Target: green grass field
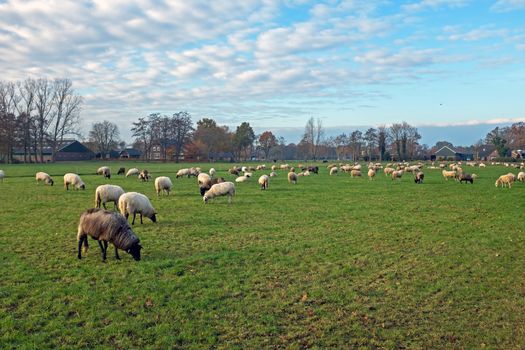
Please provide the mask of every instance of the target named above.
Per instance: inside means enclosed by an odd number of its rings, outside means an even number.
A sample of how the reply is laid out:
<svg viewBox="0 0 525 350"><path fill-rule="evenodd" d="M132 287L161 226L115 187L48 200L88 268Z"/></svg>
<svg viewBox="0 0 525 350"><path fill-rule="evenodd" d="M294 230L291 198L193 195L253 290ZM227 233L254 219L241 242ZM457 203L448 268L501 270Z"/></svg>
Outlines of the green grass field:
<svg viewBox="0 0 525 350"><path fill-rule="evenodd" d="M231 206L223 196L204 206L195 178L174 179L176 171L186 165L176 164L109 163L114 175L109 182L148 195L158 213L156 225L147 219L133 226L143 245L141 262L135 262L129 254L121 253L122 261L114 260L112 249L108 249L108 261L103 264L97 243L90 240L90 250L81 261L76 258L76 228L81 212L93 206L95 187L108 181L92 173L104 163L84 162L42 165L1 165L7 176L0 185L0 348L186 348L190 349L333 348L521 348L525 343L525 239L522 220L525 184L515 183L511 190L494 187L495 178L509 171L508 167L464 168L481 176L473 185L443 180L439 170L425 170L425 184L415 185L410 174L394 182L380 173L374 181L345 174L330 176L323 165L318 176L301 177L296 187L287 183L284 171L270 181L269 191L258 190L257 175L249 183L237 184L237 194ZM171 176L174 186L173 195L156 198L153 181L142 183L135 177L115 176L118 166L146 168L156 176ZM65 191L62 186L62 174L77 171L86 183L86 191ZM34 173L43 170L55 177L55 187L35 184ZM226 172L229 164L214 164L220 175L233 180Z"/></svg>

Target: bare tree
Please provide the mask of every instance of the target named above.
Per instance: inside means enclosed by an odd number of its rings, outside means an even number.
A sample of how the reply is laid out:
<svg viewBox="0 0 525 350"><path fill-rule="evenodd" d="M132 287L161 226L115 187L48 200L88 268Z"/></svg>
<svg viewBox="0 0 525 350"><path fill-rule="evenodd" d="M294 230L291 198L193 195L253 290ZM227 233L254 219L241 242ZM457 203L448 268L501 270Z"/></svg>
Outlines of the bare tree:
<svg viewBox="0 0 525 350"><path fill-rule="evenodd" d="M36 142L38 149L38 153L40 158L40 162L43 162L43 153L44 143L47 136L47 130L51 121L53 106L53 85L48 79L37 79L35 89L36 129Z"/></svg>
<svg viewBox="0 0 525 350"><path fill-rule="evenodd" d="M382 125L381 124L378 128L378 134L377 132L378 137L377 139L380 161L384 161L386 158L387 142L388 144L389 135L386 126Z"/></svg>
<svg viewBox="0 0 525 350"><path fill-rule="evenodd" d="M173 114L171 121L171 128L173 132L172 138L175 147L174 154L175 160L178 164L181 153L183 150L185 145L190 141L194 129L192 125L191 117L189 113L184 111Z"/></svg>
<svg viewBox="0 0 525 350"><path fill-rule="evenodd" d="M301 142L307 147L308 152L308 156L311 156L313 160L317 159L319 148L323 140L324 134L324 129L321 120L318 118L316 122L312 116L307 122L304 133L303 138Z"/></svg>
<svg viewBox="0 0 525 350"><path fill-rule="evenodd" d="M404 121L401 123L394 123L390 128L390 135L392 139L395 150L399 161L403 160L407 160L415 155L416 147L417 149L418 142L421 137L416 128Z"/></svg>
<svg viewBox="0 0 525 350"><path fill-rule="evenodd" d="M373 128L369 128L365 133L363 138L366 144L366 149L367 155L370 162L372 160L373 152L374 148L376 148L378 140L378 137L377 130Z"/></svg>
<svg viewBox="0 0 525 350"><path fill-rule="evenodd" d="M118 145L119 141L119 133L118 126L111 122L104 120L105 121L93 124L91 131L89 133L89 140L94 144L97 151L101 153L101 157L102 157Z"/></svg>
<svg viewBox="0 0 525 350"><path fill-rule="evenodd" d="M32 137L32 133L35 129L35 119L33 115L32 116L35 106L36 80L29 78L22 82L17 82L17 87L18 93L21 99L17 106L17 110L19 117L19 125L21 129L18 132L17 137L24 151L24 162L31 161L31 154L34 153L35 157L35 162L37 161L36 150L35 148L31 153Z"/></svg>

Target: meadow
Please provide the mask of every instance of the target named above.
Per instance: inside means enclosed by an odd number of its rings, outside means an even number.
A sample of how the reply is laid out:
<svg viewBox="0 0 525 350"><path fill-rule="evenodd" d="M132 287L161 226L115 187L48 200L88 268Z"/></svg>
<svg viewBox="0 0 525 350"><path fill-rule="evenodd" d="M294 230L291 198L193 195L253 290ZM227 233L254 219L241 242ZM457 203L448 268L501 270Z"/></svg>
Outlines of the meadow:
<svg viewBox="0 0 525 350"><path fill-rule="evenodd" d="M464 168L480 175L473 185L444 180L439 170L424 169L425 183L416 186L410 174L395 182L379 173L374 181L345 174L330 176L322 163L319 175L300 177L297 185L288 184L284 170L270 180L269 190L261 192L256 181L261 171L248 183L237 184L237 194L230 206L224 196L204 205L195 178L175 179L175 172L187 164L73 162L41 165L1 165L7 176L0 185L0 348L65 348L183 348L187 349L342 348L521 348L525 342L525 238L522 220L525 184L515 183L512 189L495 188L494 180L510 169L492 165L484 169ZM97 243L90 240L90 251L79 261L76 256L76 229L81 212L93 206L95 187L105 183L119 184L127 191L146 193L158 213L156 224L145 218L143 226L137 221L133 228L143 246L141 262L122 252L120 261L114 260L112 246L103 264ZM116 176L119 166L146 168L155 176L171 176L175 188L170 196L156 197L153 181L142 183L135 177ZM61 176L67 172L80 173L87 187L85 191L64 191ZM55 187L35 184L34 174L38 171L46 171L55 178ZM110 181L93 174L100 165L110 165L113 175ZM213 164L219 175L234 180L226 171L231 164ZM211 164L199 164L206 171Z"/></svg>

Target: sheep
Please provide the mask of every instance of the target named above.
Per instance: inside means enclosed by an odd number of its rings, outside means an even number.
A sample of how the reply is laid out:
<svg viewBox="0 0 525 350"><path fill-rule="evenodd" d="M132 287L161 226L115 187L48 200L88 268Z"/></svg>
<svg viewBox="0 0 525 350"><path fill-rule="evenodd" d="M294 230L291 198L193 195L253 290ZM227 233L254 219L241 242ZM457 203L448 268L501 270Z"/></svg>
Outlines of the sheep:
<svg viewBox="0 0 525 350"><path fill-rule="evenodd" d="M3 180L5 176L5 172L2 170L0 170L0 182L3 182Z"/></svg>
<svg viewBox="0 0 525 350"><path fill-rule="evenodd" d="M219 177L217 178L213 178L212 177L211 182L212 187L214 184L221 183L225 182L225 179L223 177Z"/></svg>
<svg viewBox="0 0 525 350"><path fill-rule="evenodd" d="M517 176L517 180L521 182L524 182L525 180L525 172L519 172Z"/></svg>
<svg viewBox="0 0 525 350"><path fill-rule="evenodd" d="M277 175L278 174L274 171L272 171L269 176L272 177L276 177Z"/></svg>
<svg viewBox="0 0 525 350"><path fill-rule="evenodd" d="M228 197L228 203L232 203L232 198L235 194L235 187L234 183L230 182L221 182L223 183L214 184L209 190L204 193L203 200L205 204L207 204L209 200L219 196L222 196L227 195Z"/></svg>
<svg viewBox="0 0 525 350"><path fill-rule="evenodd" d="M239 183L248 181L249 177L245 176L240 176L236 178L235 181L236 182L238 182Z"/></svg>
<svg viewBox="0 0 525 350"><path fill-rule="evenodd" d="M391 179L394 180L399 178L399 180L402 176L404 172L403 170L396 170L391 172Z"/></svg>
<svg viewBox="0 0 525 350"><path fill-rule="evenodd" d="M466 182L464 183L471 182L469 183L473 184L474 179L471 174L465 173L460 173L457 179L461 184L464 180Z"/></svg>
<svg viewBox="0 0 525 350"><path fill-rule="evenodd" d="M117 175L124 175L125 173L125 169L124 167L120 167L117 173Z"/></svg>
<svg viewBox="0 0 525 350"><path fill-rule="evenodd" d="M344 165L340 167L341 170L345 172L350 172L352 170L352 166L348 165Z"/></svg>
<svg viewBox="0 0 525 350"><path fill-rule="evenodd" d="M515 180L516 182L516 175L512 174L514 173L509 172L507 175L512 178L513 183Z"/></svg>
<svg viewBox="0 0 525 350"><path fill-rule="evenodd" d="M269 176L267 175L262 175L258 180L258 182L261 186L261 190L266 190L268 188L269 180Z"/></svg>
<svg viewBox="0 0 525 350"><path fill-rule="evenodd" d="M318 166L310 166L306 169L310 172L313 173L318 174L319 169Z"/></svg>
<svg viewBox="0 0 525 350"><path fill-rule="evenodd" d="M354 177L361 177L361 171L356 169L352 169L354 170L351 170L351 175L352 179Z"/></svg>
<svg viewBox="0 0 525 350"><path fill-rule="evenodd" d="M136 213L140 213L140 221L143 225L143 215L151 219L152 222L156 222L156 213L149 199L144 195L140 193L134 192L129 192L122 195L119 199L118 205L121 213L123 215L128 219L129 215L133 214L132 226L134 225Z"/></svg>
<svg viewBox="0 0 525 350"><path fill-rule="evenodd" d="M244 172L244 176L248 177L252 177L253 175L253 173L251 172Z"/></svg>
<svg viewBox="0 0 525 350"><path fill-rule="evenodd" d="M246 173L248 171L248 167L244 166L241 167L241 172Z"/></svg>
<svg viewBox="0 0 525 350"><path fill-rule="evenodd" d="M72 173L68 173L63 176L64 181L64 186L66 190L69 190L69 185L73 185L77 191L79 189L85 190L85 185L83 181L81 179L79 175Z"/></svg>
<svg viewBox="0 0 525 350"><path fill-rule="evenodd" d="M481 167L485 168L486 166L486 164L484 163L479 163L478 167L480 167L481 169Z"/></svg>
<svg viewBox="0 0 525 350"><path fill-rule="evenodd" d="M97 208L93 208L87 210L81 214L77 232L78 248L78 259L82 258L81 252L83 246L86 253L88 249L88 235L98 241L102 255L102 260L106 262L106 257L108 242L113 244L115 248L115 258L120 260L118 249L121 249L132 255L133 260L140 261L140 251L142 247L139 243L139 239L134 233L126 220L121 214Z"/></svg>
<svg viewBox="0 0 525 350"><path fill-rule="evenodd" d="M106 184L107 185L101 185L96 188L95 195L95 208L100 208L101 203L103 206L106 210L106 203L110 202L114 202L114 207L116 210L120 196L126 192L119 186Z"/></svg>
<svg viewBox="0 0 525 350"><path fill-rule="evenodd" d="M216 172L217 171L213 168L210 168L209 173L210 176L213 177L215 176Z"/></svg>
<svg viewBox="0 0 525 350"><path fill-rule="evenodd" d="M418 184L422 184L424 179L424 173L420 171L416 172L415 171L414 180L417 185Z"/></svg>
<svg viewBox="0 0 525 350"><path fill-rule="evenodd" d="M200 173L197 178L200 191L200 195L203 196L205 192L211 188L212 184L212 179L209 174L204 173Z"/></svg>
<svg viewBox="0 0 525 350"><path fill-rule="evenodd" d="M455 178L456 174L456 172L455 171L451 171L443 170L442 173L443 177L448 181L449 178Z"/></svg>
<svg viewBox="0 0 525 350"><path fill-rule="evenodd" d="M176 174L176 178L182 177L185 176L189 176L187 177L191 176L189 174L190 171L188 170L190 169L185 168L178 170L178 172Z"/></svg>
<svg viewBox="0 0 525 350"><path fill-rule="evenodd" d="M338 170L337 166L333 166L335 167L331 167L330 170L329 174L332 176L333 175L337 175L338 171Z"/></svg>
<svg viewBox="0 0 525 350"><path fill-rule="evenodd" d="M103 175L105 179L106 178L110 179L111 177L111 175L110 168L106 166L101 166L103 167L98 168L97 173L99 175Z"/></svg>
<svg viewBox="0 0 525 350"><path fill-rule="evenodd" d="M237 176L239 175L239 171L235 168L231 168L227 171L231 174Z"/></svg>
<svg viewBox="0 0 525 350"><path fill-rule="evenodd" d="M162 191L165 191L168 196L172 188L172 182L170 178L165 176L160 176L155 179L155 183L154 183L157 194L158 197Z"/></svg>
<svg viewBox="0 0 525 350"><path fill-rule="evenodd" d="M281 166L280 164L280 169L283 170L288 170L290 168L289 164L282 164Z"/></svg>
<svg viewBox="0 0 525 350"><path fill-rule="evenodd" d="M126 174L126 178L127 177L135 175L138 175L140 173L139 169L135 168L131 168L131 170L130 168Z"/></svg>
<svg viewBox="0 0 525 350"><path fill-rule="evenodd" d="M272 171L274 171L278 169L279 168L275 165L272 165L271 168Z"/></svg>
<svg viewBox="0 0 525 350"><path fill-rule="evenodd" d="M289 184L290 183L297 184L297 174L294 172L289 172L287 176Z"/></svg>
<svg viewBox="0 0 525 350"><path fill-rule="evenodd" d="M512 176L508 176L510 175L508 174L500 176L497 180L496 179L495 185L497 188L500 184L503 188L506 184L509 188L511 188L511 184L514 180Z"/></svg>
<svg viewBox="0 0 525 350"><path fill-rule="evenodd" d="M266 169L266 165L264 164L260 165L259 164L256 168L256 170L264 170Z"/></svg>
<svg viewBox="0 0 525 350"><path fill-rule="evenodd" d="M200 168L196 167L193 167L189 169L188 179L190 176L194 176L197 177L198 176L200 172Z"/></svg>
<svg viewBox="0 0 525 350"><path fill-rule="evenodd" d="M389 166L385 167L383 171L385 175L386 176L391 175L394 170L395 172L395 169L391 167L387 167Z"/></svg>
<svg viewBox="0 0 525 350"><path fill-rule="evenodd" d="M50 175L44 172L37 172L35 177L37 182L37 183L41 181L42 181L47 185L53 186L54 182Z"/></svg>
<svg viewBox="0 0 525 350"><path fill-rule="evenodd" d="M373 180L374 176L375 178L376 173L374 169L372 168L371 167L368 171L368 174L367 174L369 178L369 180Z"/></svg>
<svg viewBox="0 0 525 350"><path fill-rule="evenodd" d="M144 169L145 170L142 170L138 176L139 179L144 182L147 181L149 181L150 177L148 170Z"/></svg>

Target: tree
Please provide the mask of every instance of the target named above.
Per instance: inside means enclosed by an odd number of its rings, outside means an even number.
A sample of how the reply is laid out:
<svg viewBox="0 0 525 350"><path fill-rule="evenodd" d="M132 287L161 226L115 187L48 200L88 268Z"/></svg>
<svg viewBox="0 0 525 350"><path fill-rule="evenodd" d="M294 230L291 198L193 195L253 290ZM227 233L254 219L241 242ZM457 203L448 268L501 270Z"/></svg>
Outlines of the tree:
<svg viewBox="0 0 525 350"><path fill-rule="evenodd" d="M105 155L113 149L116 148L119 142L119 133L118 126L111 122L104 120L105 121L93 124L91 131L89 133L89 141L93 143L97 151L101 153L101 158L104 158Z"/></svg>
<svg viewBox="0 0 525 350"><path fill-rule="evenodd" d="M270 131L265 131L258 137L259 144L264 153L265 159L268 159L271 149L272 149L278 145L278 143L277 139L274 134Z"/></svg>
<svg viewBox="0 0 525 350"><path fill-rule="evenodd" d="M347 135L343 133L331 139L331 145L335 148L336 156L338 160L344 159L346 155L346 151L349 143L349 139Z"/></svg>
<svg viewBox="0 0 525 350"><path fill-rule="evenodd" d="M305 145L309 156L315 160L317 159L319 147L323 141L324 131L321 120L318 118L316 122L312 116L307 122L304 133L301 143Z"/></svg>
<svg viewBox="0 0 525 350"><path fill-rule="evenodd" d="M255 136L254 132L249 123L244 122L237 127L236 131L233 136L233 144L235 148L237 154L237 158L241 159L243 152L246 160L248 152L250 152L253 145L254 139L255 141Z"/></svg>
<svg viewBox="0 0 525 350"><path fill-rule="evenodd" d="M351 151L352 157L352 159L354 162L358 160L360 156L363 137L362 139L362 132L358 130L355 130L350 134L349 139L349 146Z"/></svg>
<svg viewBox="0 0 525 350"><path fill-rule="evenodd" d="M377 130L373 128L369 128L365 133L363 139L365 142L367 155L369 160L373 159L372 158L374 148L377 146L378 138Z"/></svg>
<svg viewBox="0 0 525 350"><path fill-rule="evenodd" d="M173 143L175 147L175 155L174 153L175 161L178 163L181 154L184 148L184 146L188 144L191 139L192 133L194 130L192 123L191 117L189 113L185 111L174 113L171 120L171 129L173 133Z"/></svg>
<svg viewBox="0 0 525 350"><path fill-rule="evenodd" d="M394 150L396 154L399 161L403 160L407 160L414 157L417 148L418 142L421 137L416 128L404 121L401 123L394 123L390 128L390 135L392 139L393 143Z"/></svg>
<svg viewBox="0 0 525 350"><path fill-rule="evenodd" d="M41 163L43 163L43 154L44 142L47 137L47 130L51 121L53 105L53 85L48 79L39 79L36 81L35 92L36 126L36 142Z"/></svg>
<svg viewBox="0 0 525 350"><path fill-rule="evenodd" d="M378 126L377 140L379 153L380 161L382 161L386 160L386 158L389 135L387 128L383 125Z"/></svg>
<svg viewBox="0 0 525 350"><path fill-rule="evenodd" d="M506 129L504 133L507 135L508 146L513 149L525 149L525 122L518 122L513 124L508 128L504 128Z"/></svg>
<svg viewBox="0 0 525 350"><path fill-rule="evenodd" d="M489 132L486 137L486 143L490 143L494 145L500 157L504 157L508 155L509 149L506 145L507 143L507 137L506 132L507 130L497 127Z"/></svg>
<svg viewBox="0 0 525 350"><path fill-rule="evenodd" d="M209 160L213 160L213 152L220 152L229 151L231 148L231 136L229 130L226 126L218 126L214 119L208 118L203 118L197 122L197 128L194 133L193 142L200 150L200 152Z"/></svg>
<svg viewBox="0 0 525 350"><path fill-rule="evenodd" d="M156 122L161 115L157 113L153 113L145 117L140 117L137 122L133 122L132 135L135 139L135 144L140 145L143 152L143 157L146 161L151 159L151 151L155 137L155 133L154 126Z"/></svg>

